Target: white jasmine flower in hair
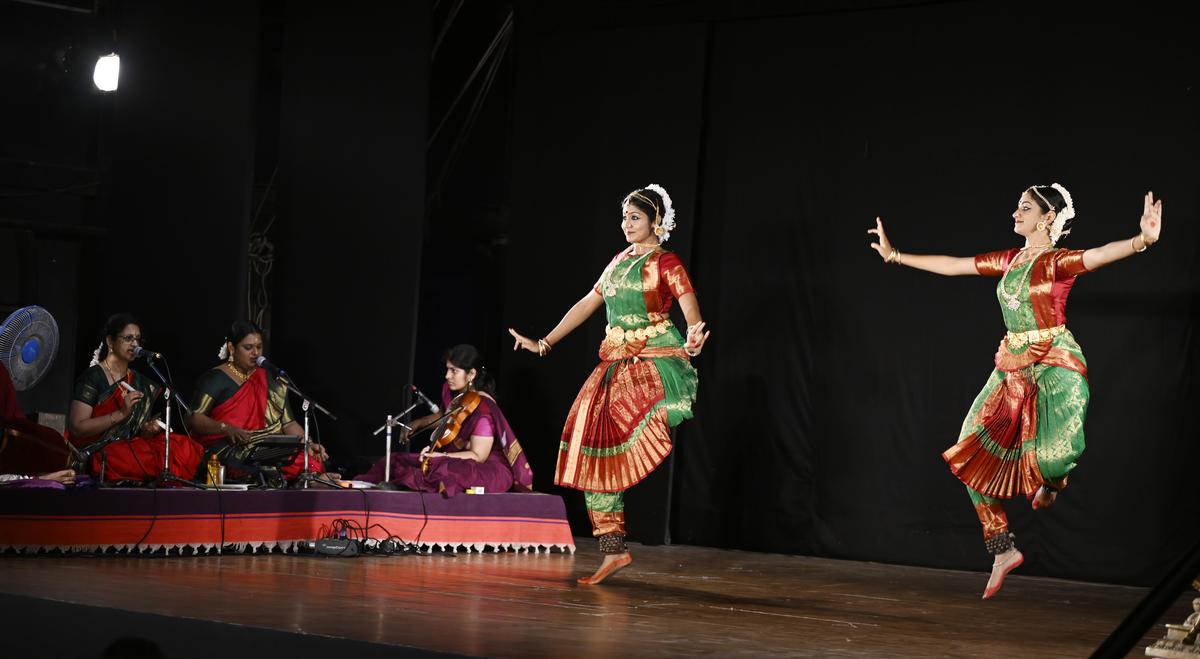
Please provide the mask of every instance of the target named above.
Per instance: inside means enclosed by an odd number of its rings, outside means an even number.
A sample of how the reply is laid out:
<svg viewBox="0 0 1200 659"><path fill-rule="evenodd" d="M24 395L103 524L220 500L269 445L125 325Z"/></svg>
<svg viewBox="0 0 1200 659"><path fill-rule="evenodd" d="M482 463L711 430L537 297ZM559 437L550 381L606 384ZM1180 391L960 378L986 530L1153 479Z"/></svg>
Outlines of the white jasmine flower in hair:
<svg viewBox="0 0 1200 659"><path fill-rule="evenodd" d="M104 344L101 342L94 351L89 366L95 366L99 365L100 357L99 358L100 351Z"/></svg>
<svg viewBox="0 0 1200 659"><path fill-rule="evenodd" d="M1049 186L1059 192L1063 198L1065 203L1064 208L1057 212L1055 219L1050 228L1050 238L1052 243L1057 243L1061 236L1069 234L1069 230L1064 231L1065 223L1070 220L1075 216L1075 209L1072 197L1065 187L1056 182Z"/></svg>
<svg viewBox="0 0 1200 659"><path fill-rule="evenodd" d="M657 184L652 184L646 185L645 189L654 191L661 197L664 207L661 223L663 233L659 238L659 243L664 243L670 238L670 233L676 226L674 209L672 199L663 187Z"/></svg>

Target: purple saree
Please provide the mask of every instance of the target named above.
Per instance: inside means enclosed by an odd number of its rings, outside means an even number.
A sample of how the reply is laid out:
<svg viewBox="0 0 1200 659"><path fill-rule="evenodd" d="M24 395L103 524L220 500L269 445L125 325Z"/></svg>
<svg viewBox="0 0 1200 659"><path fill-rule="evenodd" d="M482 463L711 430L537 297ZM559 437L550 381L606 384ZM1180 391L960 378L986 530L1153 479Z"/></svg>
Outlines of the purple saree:
<svg viewBox="0 0 1200 659"><path fill-rule="evenodd" d="M414 491L439 492L448 497L455 496L468 488L482 487L486 493L500 493L510 491L529 491L532 487L532 471L516 437L496 402L486 395L482 395L479 406L464 422L456 440L443 450L450 452L466 450L471 436L481 435L494 437L490 453L482 464L474 460L446 457L435 457L430 460L428 473L422 473L420 456L415 453L393 453L391 457L391 482ZM381 458L369 471L356 477L357 480L377 483L383 480L385 464ZM442 394L443 409L449 407L451 400L449 388L444 384Z"/></svg>

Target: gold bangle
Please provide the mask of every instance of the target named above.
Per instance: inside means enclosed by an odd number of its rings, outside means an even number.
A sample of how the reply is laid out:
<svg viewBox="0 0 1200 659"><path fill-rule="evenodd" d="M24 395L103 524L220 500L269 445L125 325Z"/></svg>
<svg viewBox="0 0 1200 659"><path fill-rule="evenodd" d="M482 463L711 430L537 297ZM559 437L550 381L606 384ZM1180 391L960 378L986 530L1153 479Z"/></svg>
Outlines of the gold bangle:
<svg viewBox="0 0 1200 659"><path fill-rule="evenodd" d="M1152 241L1147 239L1148 237L1143 233L1139 233L1140 237L1142 238L1143 244L1147 247L1151 246L1157 242L1156 240Z"/></svg>
<svg viewBox="0 0 1200 659"><path fill-rule="evenodd" d="M538 339L539 352L538 350L539 356L544 356L551 350L552 346L544 339Z"/></svg>
<svg viewBox="0 0 1200 659"><path fill-rule="evenodd" d="M1149 248L1144 238L1140 233L1139 236L1131 238L1130 241L1131 249L1136 253L1141 253L1145 251ZM1135 241L1139 238L1143 238L1143 247L1140 249L1136 248Z"/></svg>

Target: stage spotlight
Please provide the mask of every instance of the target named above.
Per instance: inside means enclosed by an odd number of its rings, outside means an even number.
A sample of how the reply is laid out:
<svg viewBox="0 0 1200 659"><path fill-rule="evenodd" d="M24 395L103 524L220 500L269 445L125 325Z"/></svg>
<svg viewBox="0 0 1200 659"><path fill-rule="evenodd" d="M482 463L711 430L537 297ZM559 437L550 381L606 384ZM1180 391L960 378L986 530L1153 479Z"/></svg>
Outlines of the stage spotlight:
<svg viewBox="0 0 1200 659"><path fill-rule="evenodd" d="M120 57L114 52L99 58L96 63L94 71L93 80L95 85L100 91L107 92L115 91L118 87L120 67Z"/></svg>

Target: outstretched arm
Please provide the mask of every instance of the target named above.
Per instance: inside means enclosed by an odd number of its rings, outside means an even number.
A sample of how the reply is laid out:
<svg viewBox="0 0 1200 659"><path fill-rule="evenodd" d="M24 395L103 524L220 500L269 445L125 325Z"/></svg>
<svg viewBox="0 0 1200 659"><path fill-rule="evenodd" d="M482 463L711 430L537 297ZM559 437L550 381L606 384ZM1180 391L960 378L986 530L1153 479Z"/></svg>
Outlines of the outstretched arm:
<svg viewBox="0 0 1200 659"><path fill-rule="evenodd" d="M1144 198L1143 214L1140 221L1140 234L1130 239L1115 241L1096 248L1087 249L1083 255L1083 263L1087 270L1092 271L1121 259L1143 251L1159 240L1162 222L1162 200L1155 201L1152 192L1148 192Z"/></svg>
<svg viewBox="0 0 1200 659"><path fill-rule="evenodd" d="M510 327L509 332L515 338L514 349L522 348L543 355L549 348L556 344L579 326L604 304L603 298L592 289L587 294L572 306L551 332L541 340L548 344L545 348L539 344L539 340L529 338L520 334Z"/></svg>
<svg viewBox="0 0 1200 659"><path fill-rule="evenodd" d="M902 254L892 246L886 235L881 219L877 217L876 222L876 228L868 230L868 234L876 234L879 242L873 242L870 246L887 262L911 267L946 276L979 275L973 257L957 257L938 255L920 255L906 253Z"/></svg>

